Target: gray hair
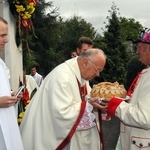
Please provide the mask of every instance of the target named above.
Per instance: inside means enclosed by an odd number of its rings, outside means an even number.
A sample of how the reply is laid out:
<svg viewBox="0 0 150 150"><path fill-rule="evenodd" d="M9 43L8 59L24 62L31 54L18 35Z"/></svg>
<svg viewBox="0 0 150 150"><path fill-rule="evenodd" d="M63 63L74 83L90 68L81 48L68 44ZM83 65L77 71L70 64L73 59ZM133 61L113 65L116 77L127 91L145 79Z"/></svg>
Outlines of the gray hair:
<svg viewBox="0 0 150 150"><path fill-rule="evenodd" d="M99 52L103 54L106 59L106 56L103 50L96 48L91 48L93 49L89 49L80 54L80 57L88 57L92 60Z"/></svg>

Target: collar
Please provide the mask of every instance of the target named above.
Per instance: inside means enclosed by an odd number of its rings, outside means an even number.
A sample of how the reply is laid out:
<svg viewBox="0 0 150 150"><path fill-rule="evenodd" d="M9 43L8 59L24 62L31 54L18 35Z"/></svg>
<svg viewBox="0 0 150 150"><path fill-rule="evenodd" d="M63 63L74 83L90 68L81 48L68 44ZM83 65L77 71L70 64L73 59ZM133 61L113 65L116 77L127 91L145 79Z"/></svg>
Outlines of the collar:
<svg viewBox="0 0 150 150"><path fill-rule="evenodd" d="M81 75L77 60L78 57L76 57L71 59L70 59L66 61L65 61L70 68L74 73L81 86L81 87L85 85L86 84L86 80L81 77Z"/></svg>

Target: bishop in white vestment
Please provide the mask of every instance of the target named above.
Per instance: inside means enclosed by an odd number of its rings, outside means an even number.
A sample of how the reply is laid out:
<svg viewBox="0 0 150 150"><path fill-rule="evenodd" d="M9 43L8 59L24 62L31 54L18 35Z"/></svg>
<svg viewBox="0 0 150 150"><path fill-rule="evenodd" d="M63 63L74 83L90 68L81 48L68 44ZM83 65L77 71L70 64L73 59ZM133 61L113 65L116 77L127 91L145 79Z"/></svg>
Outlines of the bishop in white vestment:
<svg viewBox="0 0 150 150"><path fill-rule="evenodd" d="M93 111L93 106L84 100L82 102L82 94L80 94L80 87L86 87L85 90L87 90L87 94L90 94L91 89L89 85L89 81L84 79L82 75L86 78L93 77L100 74L91 64L88 57L79 58L80 56L69 60L61 64L49 73L36 93L30 103L26 111L22 122L20 128L22 138L25 150L73 150L101 150L101 142L97 125L95 119L95 115ZM95 52L93 59L97 60L98 64L101 63L101 67L103 68L105 63L105 59L102 53L97 50L96 52L94 50L88 51L87 49L86 53L92 52L93 53ZM79 64L78 59L82 60ZM82 71L84 67L84 76ZM102 58L98 56L102 54ZM87 66L83 66L85 62ZM76 126L77 121L79 124ZM82 69L80 69L82 65Z"/></svg>

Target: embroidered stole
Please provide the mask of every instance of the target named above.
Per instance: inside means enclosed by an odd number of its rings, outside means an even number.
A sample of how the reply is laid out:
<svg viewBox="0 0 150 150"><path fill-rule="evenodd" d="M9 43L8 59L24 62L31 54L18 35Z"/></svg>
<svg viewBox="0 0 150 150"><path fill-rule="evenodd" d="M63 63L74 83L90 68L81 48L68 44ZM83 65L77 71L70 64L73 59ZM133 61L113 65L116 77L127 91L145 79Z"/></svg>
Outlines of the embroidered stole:
<svg viewBox="0 0 150 150"><path fill-rule="evenodd" d="M72 137L75 132L78 125L83 115L86 105L85 97L87 94L87 89L86 84L82 87L80 87L80 84L78 80L77 79L80 94L82 102L81 104L81 108L77 119L72 128L67 136L62 142L56 149L57 150L61 150L67 146L67 145L70 141Z"/></svg>
<svg viewBox="0 0 150 150"><path fill-rule="evenodd" d="M99 125L100 129L99 133L100 139L102 146L102 150L104 150L104 144L103 137L102 126L102 122L101 111L102 110L98 109L98 113ZM80 93L82 101L85 101L85 97L87 94L87 89L85 84L83 87L80 87L80 84L78 80L76 81L78 81L78 85L80 89Z"/></svg>

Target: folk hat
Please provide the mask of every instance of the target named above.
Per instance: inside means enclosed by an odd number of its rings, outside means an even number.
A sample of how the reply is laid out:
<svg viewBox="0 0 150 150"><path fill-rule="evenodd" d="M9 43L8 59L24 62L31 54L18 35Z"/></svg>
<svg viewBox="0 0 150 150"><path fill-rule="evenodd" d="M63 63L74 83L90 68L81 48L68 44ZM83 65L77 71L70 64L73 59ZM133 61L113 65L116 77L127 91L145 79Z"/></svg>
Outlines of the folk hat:
<svg viewBox="0 0 150 150"><path fill-rule="evenodd" d="M150 29L146 30L148 29L141 31L139 38L135 41L133 42L136 43L140 43L138 42L146 43L150 44L150 32L149 31Z"/></svg>

